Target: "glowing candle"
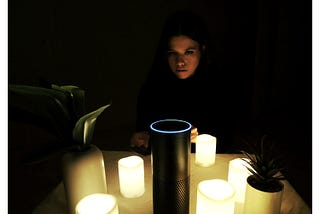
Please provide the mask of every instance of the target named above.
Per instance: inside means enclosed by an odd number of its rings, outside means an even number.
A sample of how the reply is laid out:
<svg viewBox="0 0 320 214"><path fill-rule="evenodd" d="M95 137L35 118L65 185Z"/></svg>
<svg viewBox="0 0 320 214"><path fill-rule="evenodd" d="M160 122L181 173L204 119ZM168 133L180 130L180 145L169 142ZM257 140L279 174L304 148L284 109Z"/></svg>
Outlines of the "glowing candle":
<svg viewBox="0 0 320 214"><path fill-rule="evenodd" d="M120 186L120 191L123 196L127 198L135 198L140 196L144 194L145 190L144 179L144 163L142 158L138 156L128 156L130 157L123 158L118 161L119 182Z"/></svg>
<svg viewBox="0 0 320 214"><path fill-rule="evenodd" d="M195 162L196 164L201 166L206 167L213 165L215 163L216 149L216 137L212 136L208 134L201 134L197 136L196 143L196 147Z"/></svg>
<svg viewBox="0 0 320 214"><path fill-rule="evenodd" d="M67 202L69 214L75 214L75 207L78 202L84 197L91 194L98 193L107 193L107 188L106 175L104 163L103 155L100 149L94 145L90 145L86 150L80 151L77 150L68 152L62 157L63 163L63 172L64 180L63 180Z"/></svg>
<svg viewBox="0 0 320 214"><path fill-rule="evenodd" d="M220 179L213 179L211 180L206 180L202 181L198 184L197 191L196 214L209 214L213 213L226 214L234 214L234 197L235 191L231 184L224 180Z"/></svg>
<svg viewBox="0 0 320 214"><path fill-rule="evenodd" d="M235 158L237 159L234 159L229 162L228 177L228 182L234 187L236 191L235 198L235 213L242 213L244 201L245 199L245 194L247 182L247 177L251 174L249 170L245 167L249 167L249 164L240 158Z"/></svg>
<svg viewBox="0 0 320 214"><path fill-rule="evenodd" d="M97 193L96 194L92 194L85 197L79 201L75 209L76 213L77 214L117 214L119 213L118 208L117 201L115 197L109 194Z"/></svg>

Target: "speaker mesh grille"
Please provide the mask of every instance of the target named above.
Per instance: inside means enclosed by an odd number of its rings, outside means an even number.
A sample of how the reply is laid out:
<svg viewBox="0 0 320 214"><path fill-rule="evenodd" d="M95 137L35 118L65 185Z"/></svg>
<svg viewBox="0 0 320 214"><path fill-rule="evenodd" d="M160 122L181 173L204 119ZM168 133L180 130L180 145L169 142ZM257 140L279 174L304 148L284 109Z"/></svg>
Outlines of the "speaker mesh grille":
<svg viewBox="0 0 320 214"><path fill-rule="evenodd" d="M153 182L153 198L154 210L154 214L161 214L165 213L176 214L184 214L189 213L189 205L190 179L189 177L186 179L175 182L171 182L154 179Z"/></svg>

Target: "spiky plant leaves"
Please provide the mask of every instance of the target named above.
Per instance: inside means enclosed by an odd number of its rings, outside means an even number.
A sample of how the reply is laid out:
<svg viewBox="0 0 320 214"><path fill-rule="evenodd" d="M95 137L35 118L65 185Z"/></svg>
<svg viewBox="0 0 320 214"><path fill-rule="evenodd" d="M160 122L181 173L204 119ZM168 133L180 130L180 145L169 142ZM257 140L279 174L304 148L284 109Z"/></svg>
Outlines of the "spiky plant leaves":
<svg viewBox="0 0 320 214"><path fill-rule="evenodd" d="M286 179L282 172L283 168L279 166L277 158L273 157L273 153L274 145L272 144L266 147L265 143L266 135L264 135L261 139L259 147L249 146L246 151L242 150L241 153L246 157L241 159L250 165L250 167L246 166L248 170L252 173L252 177L255 179L254 183L261 189L268 189L268 187L273 186L280 180Z"/></svg>

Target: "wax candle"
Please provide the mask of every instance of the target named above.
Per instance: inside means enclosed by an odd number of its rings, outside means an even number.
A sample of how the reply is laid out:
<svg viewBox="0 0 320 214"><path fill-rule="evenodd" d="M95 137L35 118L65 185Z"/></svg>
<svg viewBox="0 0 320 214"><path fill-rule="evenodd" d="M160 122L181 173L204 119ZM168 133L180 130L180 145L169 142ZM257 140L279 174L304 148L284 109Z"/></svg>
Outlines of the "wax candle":
<svg viewBox="0 0 320 214"><path fill-rule="evenodd" d="M140 196L144 194L145 190L144 179L144 163L142 158L138 156L133 155L128 157L123 158L118 161L118 167L119 179L120 191L123 196L127 198L135 198Z"/></svg>
<svg viewBox="0 0 320 214"><path fill-rule="evenodd" d="M213 165L215 163L216 149L216 137L213 136L208 134L201 134L197 136L196 143L196 147L195 162L196 164L201 166L206 167Z"/></svg>
<svg viewBox="0 0 320 214"><path fill-rule="evenodd" d="M247 182L247 177L251 174L247 167L250 167L248 163L240 158L235 158L237 159L234 159L229 162L228 175L228 182L234 187L236 191L235 198L235 213L238 214L242 213L245 198L245 194Z"/></svg>
<svg viewBox="0 0 320 214"><path fill-rule="evenodd" d="M85 197L79 201L75 208L76 214L117 214L119 213L118 208L117 201L115 197L113 195L100 193L95 193L97 194L91 194Z"/></svg>
<svg viewBox="0 0 320 214"><path fill-rule="evenodd" d="M202 181L198 184L197 191L196 214L210 214L214 213L225 214L234 214L234 197L235 191L231 184L224 180L220 179L213 179L211 180L206 180Z"/></svg>
<svg viewBox="0 0 320 214"><path fill-rule="evenodd" d="M94 145L90 145L87 149L79 151L77 150L68 152L64 155L62 159L63 165L63 174L64 180L63 180L69 213L70 214L74 214L76 204L84 197L91 194L98 193L107 193L107 185L105 168L104 163L103 155L100 149Z"/></svg>

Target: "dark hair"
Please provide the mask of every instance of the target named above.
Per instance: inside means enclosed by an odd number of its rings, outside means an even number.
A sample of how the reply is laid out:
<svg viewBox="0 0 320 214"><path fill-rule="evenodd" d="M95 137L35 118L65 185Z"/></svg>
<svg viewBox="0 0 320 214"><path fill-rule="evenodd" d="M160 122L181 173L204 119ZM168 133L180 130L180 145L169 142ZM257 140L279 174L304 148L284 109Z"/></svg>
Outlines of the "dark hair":
<svg viewBox="0 0 320 214"><path fill-rule="evenodd" d="M162 44L162 47L168 47L168 40L174 36L178 36L182 35L187 36L193 40L198 42L200 46L207 45L209 38L209 34L207 30L201 17L191 12L187 11L181 11L175 13L167 19L165 23L160 41L165 43L167 44Z"/></svg>
<svg viewBox="0 0 320 214"><path fill-rule="evenodd" d="M163 73L166 71L170 71L167 61L166 54L168 50L169 40L174 36L178 36L183 35L188 37L195 41L197 41L199 45L201 53L201 57L199 67L209 66L207 65L211 63L211 57L209 53L211 46L210 41L209 43L210 37L209 32L208 32L204 22L200 16L190 11L179 11L174 13L166 19L160 38L156 52L153 64L151 73L159 70Z"/></svg>

